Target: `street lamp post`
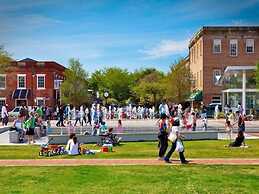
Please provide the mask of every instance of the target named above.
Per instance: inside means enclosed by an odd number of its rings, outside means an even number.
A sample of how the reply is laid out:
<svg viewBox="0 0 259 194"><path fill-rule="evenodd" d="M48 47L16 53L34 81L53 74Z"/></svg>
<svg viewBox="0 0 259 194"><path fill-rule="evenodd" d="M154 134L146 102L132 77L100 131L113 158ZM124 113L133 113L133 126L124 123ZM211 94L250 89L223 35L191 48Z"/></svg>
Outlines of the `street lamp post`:
<svg viewBox="0 0 259 194"><path fill-rule="evenodd" d="M105 91L103 95L105 99L105 107L107 103L107 99L109 96L109 92L107 91Z"/></svg>

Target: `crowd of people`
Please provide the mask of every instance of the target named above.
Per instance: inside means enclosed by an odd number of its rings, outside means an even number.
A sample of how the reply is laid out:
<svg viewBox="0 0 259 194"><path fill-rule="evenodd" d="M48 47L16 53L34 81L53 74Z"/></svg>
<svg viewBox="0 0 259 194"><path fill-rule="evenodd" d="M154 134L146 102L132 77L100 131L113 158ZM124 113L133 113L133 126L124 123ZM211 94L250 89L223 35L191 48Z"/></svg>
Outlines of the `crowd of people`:
<svg viewBox="0 0 259 194"><path fill-rule="evenodd" d="M87 125L87 124L91 125L94 123L99 123L104 120L108 120L137 119L154 119L156 114L154 106L149 108L140 106L135 106L129 105L124 107L116 106L110 106L106 107L99 104L93 104L89 107L82 105L80 107L76 107L72 105L69 104L67 105L60 106L56 108L56 114L58 119L57 126L65 126L64 124L64 120L67 120L74 121L74 125L75 127L78 123L82 126Z"/></svg>
<svg viewBox="0 0 259 194"><path fill-rule="evenodd" d="M159 105L157 113L155 110L154 106L149 108L140 106L135 106L129 105L124 107L114 106L110 106L106 107L99 104L92 104L90 108L84 105L77 107L68 104L68 105L59 106L55 109L45 106L44 107L38 106L32 107L21 106L18 117L14 120L13 128L19 132L20 142L24 141L24 136L26 135L29 143L34 142L35 135L39 137L46 135L51 126L50 125L50 119L57 119L56 127L67 127L68 131L68 134L75 134L75 127L79 125L84 126L88 125L92 127L91 135L100 135L107 134L109 130L105 120L111 120L113 119L118 121L116 132L119 133L123 132L122 121L124 119L154 119L160 116L160 120L166 121L167 128L172 128L175 124L175 118L177 118L177 131L185 130L196 131L197 129L197 120L201 118L202 124L202 129L207 130L207 122L206 107L202 105L199 110L188 107L184 107L180 104L169 104L163 102ZM241 106L240 103L235 113L230 109L225 108L225 119L226 117L225 129L229 136L231 142L233 129L236 123L238 125L239 137L243 137L245 129L245 115ZM2 123L4 126L8 124L8 110L7 112L8 105L2 106L1 113ZM162 146L161 150L164 150L166 146L163 139L159 138ZM218 105L215 108L215 116L219 111ZM166 116L166 119L162 119L162 115ZM234 146L238 144L230 144ZM172 146L175 147L176 143Z"/></svg>
<svg viewBox="0 0 259 194"><path fill-rule="evenodd" d="M39 138L46 135L47 133L47 127L49 122L44 119L43 108L39 106L35 107L30 110L29 110L25 107L21 107L20 111L17 118L14 121L11 130L15 130L18 132L19 136L19 142L25 142L27 138L28 144L35 143L34 137Z"/></svg>

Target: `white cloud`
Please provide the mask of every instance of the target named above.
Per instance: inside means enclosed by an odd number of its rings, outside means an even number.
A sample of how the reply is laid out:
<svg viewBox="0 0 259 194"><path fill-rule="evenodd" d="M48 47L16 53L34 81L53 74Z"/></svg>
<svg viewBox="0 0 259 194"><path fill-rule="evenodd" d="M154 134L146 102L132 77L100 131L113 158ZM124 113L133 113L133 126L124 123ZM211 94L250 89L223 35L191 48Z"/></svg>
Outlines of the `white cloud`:
<svg viewBox="0 0 259 194"><path fill-rule="evenodd" d="M177 41L173 40L162 40L159 44L152 48L148 49L140 50L141 53L145 54L145 58L151 59L155 59L165 57L176 54L180 54L183 52L188 49L188 40Z"/></svg>

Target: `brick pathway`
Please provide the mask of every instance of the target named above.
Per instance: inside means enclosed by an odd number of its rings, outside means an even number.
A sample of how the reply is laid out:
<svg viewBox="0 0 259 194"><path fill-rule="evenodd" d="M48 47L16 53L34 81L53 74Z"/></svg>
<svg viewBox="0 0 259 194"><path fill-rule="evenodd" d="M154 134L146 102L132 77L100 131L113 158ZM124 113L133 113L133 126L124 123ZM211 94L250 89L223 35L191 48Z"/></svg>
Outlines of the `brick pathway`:
<svg viewBox="0 0 259 194"><path fill-rule="evenodd" d="M22 160L19 159L15 160L0 160L0 166L79 166L84 165L88 166L90 165L101 166L105 166L128 165L178 165L181 163L177 160L172 160L172 164L168 164L162 161L160 161L156 159L36 159L34 160L30 159ZM259 165L259 159L244 159L238 158L240 159L190 159L190 164L213 165Z"/></svg>

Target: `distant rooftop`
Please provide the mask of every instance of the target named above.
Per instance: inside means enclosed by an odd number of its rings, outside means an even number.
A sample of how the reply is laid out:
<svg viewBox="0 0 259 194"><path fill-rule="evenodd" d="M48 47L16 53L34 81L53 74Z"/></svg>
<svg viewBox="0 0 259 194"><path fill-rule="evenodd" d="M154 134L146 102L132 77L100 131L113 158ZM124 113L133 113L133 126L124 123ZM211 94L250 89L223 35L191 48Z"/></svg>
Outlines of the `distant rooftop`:
<svg viewBox="0 0 259 194"><path fill-rule="evenodd" d="M199 38L203 35L205 31L225 31L229 32L234 31L258 31L259 33L259 26L203 26L198 32L197 31L191 40L190 39L189 47L191 47L198 39Z"/></svg>
<svg viewBox="0 0 259 194"><path fill-rule="evenodd" d="M24 59L23 59L17 62L38 62L35 60L30 58L26 58Z"/></svg>

